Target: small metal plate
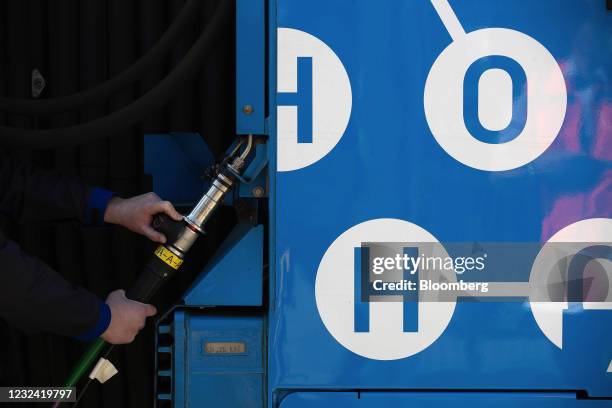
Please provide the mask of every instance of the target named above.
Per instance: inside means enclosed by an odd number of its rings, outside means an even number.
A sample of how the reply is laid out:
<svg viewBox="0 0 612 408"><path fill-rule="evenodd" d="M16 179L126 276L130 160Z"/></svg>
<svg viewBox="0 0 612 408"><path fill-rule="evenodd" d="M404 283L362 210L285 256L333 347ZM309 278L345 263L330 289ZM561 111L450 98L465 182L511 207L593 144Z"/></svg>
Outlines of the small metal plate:
<svg viewBox="0 0 612 408"><path fill-rule="evenodd" d="M204 342L204 354L246 354L246 342Z"/></svg>

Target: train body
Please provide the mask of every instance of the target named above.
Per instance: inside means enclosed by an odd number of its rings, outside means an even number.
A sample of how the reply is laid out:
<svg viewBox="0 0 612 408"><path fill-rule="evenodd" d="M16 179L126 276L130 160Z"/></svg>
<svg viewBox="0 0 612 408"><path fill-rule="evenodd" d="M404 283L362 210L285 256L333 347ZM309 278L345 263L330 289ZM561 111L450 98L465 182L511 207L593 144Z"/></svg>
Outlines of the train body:
<svg viewBox="0 0 612 408"><path fill-rule="evenodd" d="M302 408L439 407L464 404L475 407L612 407L612 298L607 294L612 280L609 245L612 235L612 12L603 1L360 0L236 0L236 131L259 136L258 152L233 199L247 202L255 217L243 219L177 307L157 327L157 406ZM437 282L476 281L489 283L488 293L474 288L444 299L408 299L406 292L374 300L363 290L371 281L363 276L375 254L399 251L401 256L421 243L431 243L456 262L458 257L487 258L485 271L443 274L432 279ZM595 251L594 263L571 275L552 276L554 268L540 267L546 247L571 243L576 252ZM532 291L537 282L562 285L560 298L544 299ZM582 298L567 298L573 281L580 281ZM586 281L606 293L587 294ZM418 273L403 274L407 281L418 279Z"/></svg>

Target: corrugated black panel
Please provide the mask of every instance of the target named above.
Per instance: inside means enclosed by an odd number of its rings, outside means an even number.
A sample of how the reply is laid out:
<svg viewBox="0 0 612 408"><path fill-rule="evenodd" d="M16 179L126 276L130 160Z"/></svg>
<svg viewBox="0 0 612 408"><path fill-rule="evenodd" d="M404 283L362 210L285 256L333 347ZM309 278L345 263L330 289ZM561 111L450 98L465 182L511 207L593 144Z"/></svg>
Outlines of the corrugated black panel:
<svg viewBox="0 0 612 408"><path fill-rule="evenodd" d="M148 1L102 0L2 0L0 4L0 94L12 97L31 97L31 70L38 69L47 81L40 98L68 95L97 85L120 73L154 45L183 5L185 0ZM13 154L62 173L79 175L92 184L104 186L123 196L130 196L149 191L150 181L143 173L143 134L173 131L195 131L200 133L217 154L221 154L231 141L234 127L234 22L228 20L221 40L196 79L185 83L172 101L160 111L152 112L141 124L123 129L104 140L70 148L40 151L12 150ZM129 287L154 245L139 236L115 227L86 228L76 225L16 225L11 219L0 219L0 228L19 242L28 252L41 258L73 282L80 284L103 297L112 289ZM0 321L0 385L59 385L64 381L70 368L86 347L82 343L48 334L25 335ZM132 345L116 348L112 358L121 373L104 385L93 384L82 402L82 407L146 407L152 405L153 333L149 326ZM67 112L48 117L34 117L0 114L0 124L39 129L68 126L101 117L130 103L156 85L187 52L213 13L220 0L202 0L201 18L183 37L163 63L151 68L140 81L113 96L110 100L86 107L77 112ZM176 301L217 247L235 221L232 209L222 209L207 228L208 235L196 245L184 271L155 300L162 311Z"/></svg>

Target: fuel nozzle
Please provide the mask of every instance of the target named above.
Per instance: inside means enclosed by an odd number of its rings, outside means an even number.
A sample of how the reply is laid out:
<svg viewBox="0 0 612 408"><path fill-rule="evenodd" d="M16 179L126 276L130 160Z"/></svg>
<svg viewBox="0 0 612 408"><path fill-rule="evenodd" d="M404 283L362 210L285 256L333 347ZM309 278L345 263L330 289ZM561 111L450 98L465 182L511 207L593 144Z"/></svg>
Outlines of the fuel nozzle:
<svg viewBox="0 0 612 408"><path fill-rule="evenodd" d="M241 140L230 154L225 160L213 180L208 190L189 214L184 218L187 225L192 232L203 233L203 226L208 220L216 208L219 207L228 191L230 191L236 182L236 176L240 175L244 169L246 163L246 159L252 150L253 142L253 138L250 134L246 140L246 145L240 154L237 153L245 143L245 139ZM184 252L189 249L195 240L189 232L176 242L178 249Z"/></svg>
<svg viewBox="0 0 612 408"><path fill-rule="evenodd" d="M179 269L186 254L203 231L204 224L208 221L212 214L222 203L225 196L233 187L244 169L246 160L252 149L253 143L253 138L250 134L246 139L241 139L230 154L224 159L209 188L189 214L181 222L174 221L163 215L158 215L154 221L154 227L168 238L166 244L159 246L145 267L137 282L127 294L128 298L142 302L147 302L164 283L168 279Z"/></svg>

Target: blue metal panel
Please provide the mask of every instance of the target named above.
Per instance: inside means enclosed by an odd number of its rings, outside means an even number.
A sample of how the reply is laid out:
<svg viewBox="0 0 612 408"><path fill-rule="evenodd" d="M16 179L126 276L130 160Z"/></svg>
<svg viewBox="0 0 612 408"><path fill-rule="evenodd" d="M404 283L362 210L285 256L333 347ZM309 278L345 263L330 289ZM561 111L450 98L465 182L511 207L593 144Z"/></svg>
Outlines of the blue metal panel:
<svg viewBox="0 0 612 408"><path fill-rule="evenodd" d="M597 400L593 401L577 400L575 395L568 393L506 393L502 392L488 393L477 392L459 393L442 392L438 393L416 392L364 392L360 393L350 392L299 392L288 395L280 404L280 408L376 408L389 406L399 408L437 408L459 406L468 406L472 408L488 408L492 407L507 408L604 408L610 406L610 401Z"/></svg>
<svg viewBox="0 0 612 408"><path fill-rule="evenodd" d="M186 293L184 299L186 305L201 306L209 305L226 306L258 306L262 305L263 273L263 226L253 226L249 224L238 224L221 246L207 268L200 276Z"/></svg>
<svg viewBox="0 0 612 408"><path fill-rule="evenodd" d="M271 298L269 328L269 396L286 389L389 389L442 388L446 389L587 390L590 396L612 396L612 373L607 372L612 356L612 311L604 310L567 313L563 316L564 348L558 349L537 326L528 302L458 303L448 326L436 341L419 353L406 358L385 361L364 357L350 351L332 336L321 319L315 297L315 281L320 262L330 245L343 233L363 221L386 218L406 220L432 233L440 242L544 242L563 227L588 218L611 218L610 191L611 167L612 67L608 50L612 35L612 16L601 1L538 1L486 2L471 0L449 2L466 32L493 27L511 28L534 38L548 50L560 68L567 90L567 108L562 126L550 148L524 165L502 171L488 171L465 165L445 151L433 136L424 111L424 87L432 65L452 40L431 1L322 1L277 0L271 11L271 21L282 27L298 30L325 42L346 68L352 90L350 120L340 140L329 153L312 164L285 170L277 154L280 110L271 98L271 246ZM277 36L271 35L270 71L271 96L276 95ZM555 406L605 406L610 401L564 401ZM297 145L310 142L296 134ZM473 123L473 130L483 124Z"/></svg>
<svg viewBox="0 0 612 408"><path fill-rule="evenodd" d="M191 310L174 312L175 327L174 360L174 384L173 391L175 407L210 407L247 408L263 405L263 325L261 317L200 314ZM244 353L212 353L206 349L206 344L228 342L240 343L244 345Z"/></svg>
<svg viewBox="0 0 612 408"><path fill-rule="evenodd" d="M236 0L236 130L237 134L265 134L265 9L264 0Z"/></svg>
<svg viewBox="0 0 612 408"><path fill-rule="evenodd" d="M195 204L204 192L206 186L201 177L206 169L214 163L214 156L200 135L196 133L172 133L170 134L157 134L145 135L144 142L144 165L145 173L151 175L153 180L153 191L160 196L178 206L191 206Z"/></svg>

